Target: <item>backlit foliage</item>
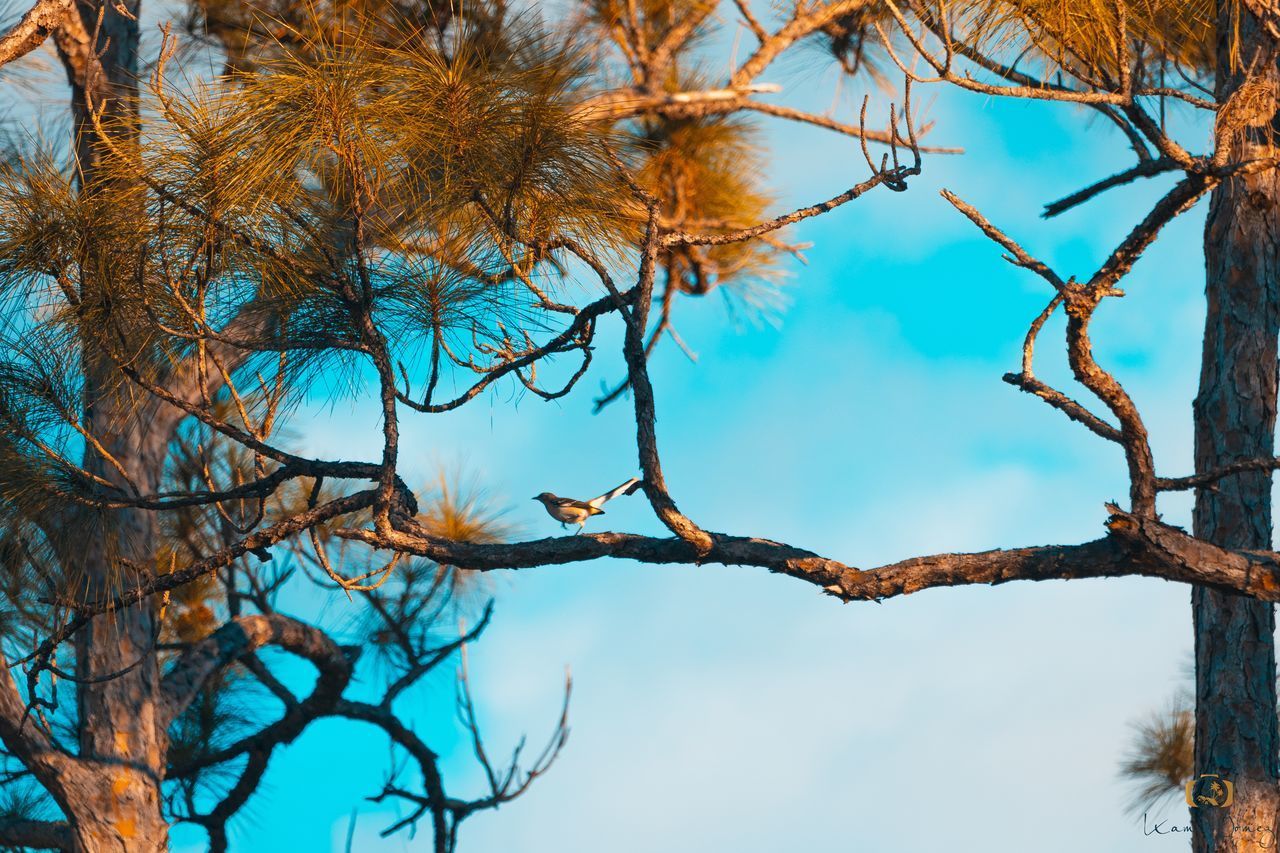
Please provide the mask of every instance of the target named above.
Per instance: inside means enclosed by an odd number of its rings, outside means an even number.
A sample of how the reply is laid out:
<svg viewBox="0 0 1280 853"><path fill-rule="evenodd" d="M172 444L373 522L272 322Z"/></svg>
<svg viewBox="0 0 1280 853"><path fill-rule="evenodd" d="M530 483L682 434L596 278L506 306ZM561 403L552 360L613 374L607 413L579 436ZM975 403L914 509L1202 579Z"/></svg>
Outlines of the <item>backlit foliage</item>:
<svg viewBox="0 0 1280 853"><path fill-rule="evenodd" d="M1195 720L1193 711L1183 703L1175 703L1165 711L1153 713L1147 718L1135 724L1135 733L1130 752L1121 765L1121 775L1134 786L1129 809L1136 814L1154 810L1163 802L1181 792L1193 775L1194 737Z"/></svg>
<svg viewBox="0 0 1280 853"><path fill-rule="evenodd" d="M1211 0L1021 0L997 3L954 0L948 3L933 2L929 4L937 15L949 15L957 32L972 40L974 46L1012 56L1027 53L1037 54L1048 62L1050 73L1056 68L1085 71L1104 70L1114 78L1118 76L1118 61L1124 49L1119 40L1121 16L1132 44L1128 48L1134 55L1144 51L1149 70L1154 72L1168 62L1169 85L1176 85L1175 68L1196 75L1212 68L1217 4Z"/></svg>
<svg viewBox="0 0 1280 853"><path fill-rule="evenodd" d="M699 51L725 33L715 4L698 0L581 3L564 24L501 3L195 0L138 77L121 72L108 87L97 65L108 52L82 58L77 138L63 149L32 142L14 146L0 162L0 612L8 660L23 660L34 722L68 752L81 736L78 699L114 679L168 671L227 652L214 671L158 688L178 694L156 769L168 820L204 825L216 850L226 845L225 824L259 782L270 753L321 716L346 716L379 726L414 762L431 799L395 787L406 764L398 752L384 792L412 809L390 832L414 825L430 810L438 850L452 849L462 819L515 798L554 760L568 732L563 714L541 756L495 770L481 744L469 685L461 688L463 719L490 787L472 802L433 789L434 755L395 715L394 704L481 634L492 612L487 588L461 559L425 559L362 541L351 532L403 525L455 546L504 543L516 533L484 489L455 474L424 485L404 482L399 414L444 412L478 399L563 398L588 371L600 317L621 316L648 352L673 329L677 300L719 292L770 310L785 259L796 253L764 177L770 164L744 100L777 87L752 72L726 89ZM307 585L348 609L314 615L309 656L273 636L269 641L305 658L340 685L332 696L297 695L273 653L242 650L248 625L304 633L277 603ZM301 409L361 397L380 407L365 426L382 453L375 461L313 458ZM69 640L93 613L147 622L150 646L115 671L79 679L102 661ZM839 123L836 132L908 151L915 163L875 168L848 200L883 184L899 190L921 169L916 139ZM829 36L847 72L859 73L850 21L816 20L776 49ZM192 81L182 63L199 48L219 58L222 74ZM341 693L359 665L357 682L385 675L376 705ZM263 727L262 703L283 706L281 722ZM782 12L821 15L817 5Z"/></svg>

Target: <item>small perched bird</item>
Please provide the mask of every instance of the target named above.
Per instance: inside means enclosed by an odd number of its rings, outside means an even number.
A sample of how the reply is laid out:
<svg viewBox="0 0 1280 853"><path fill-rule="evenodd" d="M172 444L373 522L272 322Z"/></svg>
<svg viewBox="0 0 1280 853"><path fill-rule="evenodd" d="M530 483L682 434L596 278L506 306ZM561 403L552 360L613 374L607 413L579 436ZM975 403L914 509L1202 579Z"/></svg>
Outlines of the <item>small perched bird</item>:
<svg viewBox="0 0 1280 853"><path fill-rule="evenodd" d="M620 495L634 493L641 485L640 478L632 478L616 488L588 501L559 497L549 492L544 492L532 498L541 502L549 514L564 526L571 522L579 525L575 535L581 532L586 520L592 516L605 513L600 507L606 502Z"/></svg>

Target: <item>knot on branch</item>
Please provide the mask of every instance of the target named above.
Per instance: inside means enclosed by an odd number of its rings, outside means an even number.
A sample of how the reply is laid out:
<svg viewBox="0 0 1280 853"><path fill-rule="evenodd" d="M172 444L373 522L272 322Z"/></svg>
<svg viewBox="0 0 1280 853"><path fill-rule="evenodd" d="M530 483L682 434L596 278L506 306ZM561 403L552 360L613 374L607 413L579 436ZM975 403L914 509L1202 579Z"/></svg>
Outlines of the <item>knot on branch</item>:
<svg viewBox="0 0 1280 853"><path fill-rule="evenodd" d="M1126 512L1114 504L1106 504L1110 515L1106 524L1111 538L1124 546L1126 559L1132 562L1139 573L1171 580L1208 586L1269 601L1280 600L1280 555L1264 551L1228 550L1193 536L1182 529L1162 522L1158 517L1145 517Z"/></svg>
<svg viewBox="0 0 1280 853"><path fill-rule="evenodd" d="M398 474L394 477L394 487L392 503L389 510L393 516L398 515L406 516L411 518L417 515L419 511L419 506L415 494Z"/></svg>
<svg viewBox="0 0 1280 853"><path fill-rule="evenodd" d="M1122 535L1130 535L1137 532L1140 526L1138 520L1133 516L1125 512L1117 505L1112 502L1105 505L1110 514L1105 524L1108 530L1115 534Z"/></svg>

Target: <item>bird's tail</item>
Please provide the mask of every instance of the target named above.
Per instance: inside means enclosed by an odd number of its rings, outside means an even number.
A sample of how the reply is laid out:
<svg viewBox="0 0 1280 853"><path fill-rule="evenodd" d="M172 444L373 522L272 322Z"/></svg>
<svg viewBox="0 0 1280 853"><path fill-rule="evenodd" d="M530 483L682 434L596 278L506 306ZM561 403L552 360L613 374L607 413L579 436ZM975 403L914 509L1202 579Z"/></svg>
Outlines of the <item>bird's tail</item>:
<svg viewBox="0 0 1280 853"><path fill-rule="evenodd" d="M628 495L634 493L640 486L642 481L638 478L632 478L619 486L595 498L588 502L589 506L594 508L598 508L607 501L624 494Z"/></svg>

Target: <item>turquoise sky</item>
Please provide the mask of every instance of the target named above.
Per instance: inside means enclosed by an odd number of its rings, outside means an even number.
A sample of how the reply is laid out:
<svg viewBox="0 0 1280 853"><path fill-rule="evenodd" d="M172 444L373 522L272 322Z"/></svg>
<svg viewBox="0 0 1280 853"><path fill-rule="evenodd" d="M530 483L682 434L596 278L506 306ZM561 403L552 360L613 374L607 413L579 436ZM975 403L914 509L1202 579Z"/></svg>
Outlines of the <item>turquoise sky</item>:
<svg viewBox="0 0 1280 853"><path fill-rule="evenodd" d="M463 850L538 853L765 851L1170 851L1188 846L1177 837L1149 837L1123 808L1128 790L1116 775L1133 719L1164 705L1183 684L1190 645L1189 589L1153 580L1107 580L932 591L878 605L840 605L807 585L753 568L668 567L602 562L491 575L497 618L471 659L492 749L544 733L555 719L563 667L571 665L576 682L570 743L559 765L522 800L471 821L462 832ZM1024 329L1050 296L1041 282L1013 267L936 193L950 187L1066 274L1088 274L1166 185L1131 188L1049 223L1038 219L1039 206L1130 162L1119 135L1072 108L941 96L930 109L936 142L966 146L965 157L931 157L907 194L881 192L795 230L814 244L808 266L791 269L790 306L777 328L734 323L718 298L681 304L678 325L699 363L664 345L654 362L660 443L672 491L685 511L709 529L768 536L866 567L917 553L1087 540L1101 534L1105 501L1127 494L1120 452L999 379L1017 366ZM539 491L592 495L630 475L635 467L629 405L589 414L594 390L621 375L621 359L603 343L601 357L576 394L555 404L498 394L447 417L408 418L406 465L425 479L438 461L463 460L509 502L530 537L559 531L527 497ZM1190 421L1203 313L1200 208L1176 222L1094 321L1097 355L1123 379L1146 415L1162 472L1191 471ZM284 752L235 835L241 850L341 849L353 804L379 787L386 750L376 733L326 723ZM770 132L785 207L820 200L865 176L861 158L850 141L783 126ZM371 406L317 411L306 437L315 453L374 456L378 438ZM450 784L480 790L465 747L448 724L452 686L444 673L415 698L445 757ZM376 840L395 812L363 802L355 829L357 850L427 850L428 838ZM661 534L642 500L611 503L608 528ZM1042 336L1040 374L1067 386L1059 323ZM832 92L828 76L776 74L793 91ZM1161 506L1169 521L1185 523L1189 504L1177 496Z"/></svg>
<svg viewBox="0 0 1280 853"><path fill-rule="evenodd" d="M496 620L470 654L476 692L492 750L500 754L526 732L537 745L556 719L564 667L575 675L571 739L558 765L521 800L472 819L462 829L462 851L541 853L961 851L1183 851L1180 837L1145 837L1116 772L1135 718L1162 706L1184 684L1191 639L1188 588L1155 580L1097 580L932 591L879 604L840 604L798 581L740 567L657 567L617 561L489 574ZM937 126L929 141L966 147L964 157L931 156L907 194L877 193L795 229L794 238L813 242L808 265L789 267L789 306L776 327L737 321L718 297L681 302L676 326L700 358L696 365L665 343L653 361L660 445L671 490L685 512L711 530L771 537L865 567L916 554L1086 540L1101 534L1105 501L1127 494L1120 451L999 379L1017 366L1025 327L1051 296L1042 281L1001 261L999 252L937 194L953 189L1063 274L1089 274L1168 183L1127 188L1050 222L1039 219L1041 205L1128 165L1132 157L1118 133L1075 108L918 90ZM629 401L591 415L595 391L623 375L616 318L604 328L594 367L573 395L551 404L504 389L445 416L404 415L404 475L425 485L439 464L463 463L502 499L529 538L560 532L528 497L543 490L588 497L630 476L636 468ZM1202 205L1172 225L1093 323L1097 357L1125 383L1145 415L1162 475L1191 472L1191 414L1203 318ZM361 799L380 789L388 748L377 731L337 722L318 724L278 755L259 793L233 824L234 851L341 850L356 807L355 850L429 850L430 837L378 839L396 811ZM768 124L780 210L827 198L867 176L855 143L817 131ZM480 792L480 779L452 721L452 669L446 666L403 706L442 754L451 792ZM312 454L376 459L380 438L374 406L344 403L307 410L294 425ZM857 99L805 53L766 77L787 87L781 99L854 120ZM616 501L594 528L663 534L639 496ZM1060 320L1041 336L1039 374L1074 389L1063 361ZM286 601L285 610L343 616L345 597ZM1162 498L1166 520L1187 523L1187 499ZM179 850L203 849L203 833L178 830ZM1198 149L1206 130L1189 126L1182 138ZM872 99L883 115L889 94Z"/></svg>

